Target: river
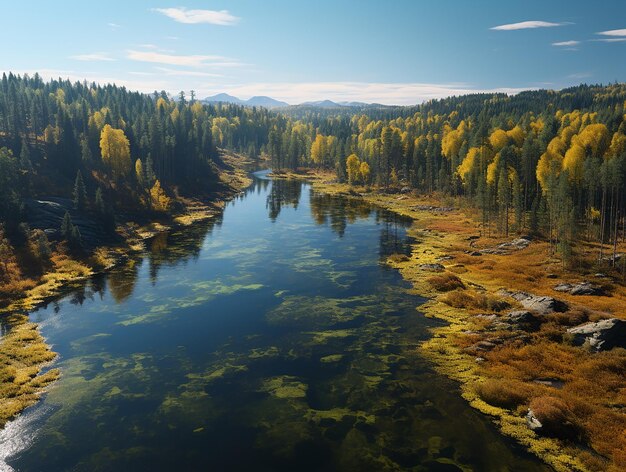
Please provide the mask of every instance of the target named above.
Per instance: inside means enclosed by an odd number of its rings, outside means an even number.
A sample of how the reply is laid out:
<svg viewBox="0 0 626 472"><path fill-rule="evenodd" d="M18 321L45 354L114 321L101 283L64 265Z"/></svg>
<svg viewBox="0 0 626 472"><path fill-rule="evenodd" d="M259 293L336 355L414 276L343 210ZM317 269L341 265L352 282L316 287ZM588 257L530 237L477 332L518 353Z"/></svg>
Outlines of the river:
<svg viewBox="0 0 626 472"><path fill-rule="evenodd" d="M142 256L30 315L59 356L55 364L63 374L38 404L7 425L0 435L0 469L23 471L141 471L172 470L251 471L370 471L393 470L438 471L537 471L549 469L498 432L488 419L475 412L460 397L457 384L433 372L416 348L438 321L426 319L417 311L423 299L411 292L398 273L380 263L388 254L410 251L409 221L356 200L316 194L306 182L271 180L262 171L248 190L228 204L222 215L205 223L156 237Z"/></svg>

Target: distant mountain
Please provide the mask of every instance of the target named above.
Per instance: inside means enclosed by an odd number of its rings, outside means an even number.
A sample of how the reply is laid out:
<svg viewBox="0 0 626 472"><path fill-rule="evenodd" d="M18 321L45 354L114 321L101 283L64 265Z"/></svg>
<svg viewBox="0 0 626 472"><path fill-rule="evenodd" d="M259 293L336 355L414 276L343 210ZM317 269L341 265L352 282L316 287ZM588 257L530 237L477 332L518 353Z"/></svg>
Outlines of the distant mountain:
<svg viewBox="0 0 626 472"><path fill-rule="evenodd" d="M283 107L289 106L289 104L285 102L277 100L267 96L255 96L244 102L244 104L251 106L261 106L266 108L270 108Z"/></svg>
<svg viewBox="0 0 626 472"><path fill-rule="evenodd" d="M238 98L228 94L224 93L220 93L213 96L205 98L203 101L207 103L229 103L241 105L244 104L243 101Z"/></svg>
<svg viewBox="0 0 626 472"><path fill-rule="evenodd" d="M305 106L309 106L323 108L338 108L343 106L339 104L330 100L322 100L320 101L313 101L305 102L300 105Z"/></svg>
<svg viewBox="0 0 626 472"><path fill-rule="evenodd" d="M259 106L267 108L285 107L290 105L288 103L276 100L267 96L255 96L246 101L225 93L218 93L220 94L205 98L202 102L209 103L228 103L247 106Z"/></svg>

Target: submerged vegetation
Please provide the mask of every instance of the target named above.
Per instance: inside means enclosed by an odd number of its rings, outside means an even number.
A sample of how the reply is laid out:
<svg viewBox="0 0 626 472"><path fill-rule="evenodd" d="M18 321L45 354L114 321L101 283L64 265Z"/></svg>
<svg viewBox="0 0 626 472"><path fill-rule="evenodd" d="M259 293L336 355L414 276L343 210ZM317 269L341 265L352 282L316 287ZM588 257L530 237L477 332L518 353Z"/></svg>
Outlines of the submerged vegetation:
<svg viewBox="0 0 626 472"><path fill-rule="evenodd" d="M182 416L199 436L218 410L209 392L220 381L247 386L264 399L250 414L264 446L288 457L306 437L309 445L341 437L341 446L332 452L346 469L366 466L384 470L417 458L425 464L463 468L467 451L458 451L433 432L439 410L426 402L410 413L401 401L419 388L412 368L422 369L416 352L433 362L440 372L461 383L462 396L476 409L493 417L500 428L558 470L621 470L626 468L625 349L618 347L600 353L576 343L571 328L611 317L624 319L626 263L626 85L581 86L559 91L527 91L516 95L480 94L432 101L416 107L374 107L319 110L295 108L276 111L223 104L206 105L193 96L142 95L122 88L3 74L0 85L0 303L9 314L0 344L0 424L30 405L59 372L43 369L55 356L24 314L69 284L117 264L125 252L111 247L141 248L151 239L150 274L154 281L161 265L170 262L160 230L176 224L191 224L222 208L206 200L225 197L248 185L235 152L272 162L276 179L264 205L272 222L287 208L299 208L302 186L286 173L308 167L323 175L309 201L313 220L343 238L349 224L372 214L360 198L412 219L411 239L396 238L398 219L382 216L379 257L400 270L418 294L433 298L419 309L450 324L434 328L434 336L415 349L416 340L396 332L390 300L378 305L370 295L343 296L355 284L355 270L339 270L315 248L302 247L288 267L302 277L323 272L339 295L303 297L282 289L273 294L279 304L267 313L266 322L277 329L302 328L302 335L285 343L291 348L252 344L247 355L227 351L203 372L187 372L184 385L159 404L159 422ZM150 356L138 353L133 359L84 358L66 370L78 402L92 403L79 393L93 390L106 401L149 395L143 391L124 391L110 372L88 379L83 370L104 364L140 383ZM264 292L266 285L257 281L225 278L196 283L187 298L174 298L118 321L119 330L141 328L177 309L198 307L218 297ZM250 382L250 367L278 357L289 362L315 359L317 368L344 372L331 382L312 384L294 373L270 372ZM137 270L133 261L109 279L110 294L119 302L131 297ZM391 431L374 448L369 438L375 429ZM409 440L415 428L429 428L430 437ZM567 288L582 282L588 293L579 294ZM549 307L531 305L541 296L550 298ZM251 257L258 248L235 248ZM402 342L412 349L393 349Z"/></svg>
<svg viewBox="0 0 626 472"><path fill-rule="evenodd" d="M402 254L387 257L388 264L399 269L404 278L412 283L416 292L433 298L418 308L427 316L443 319L450 324L434 329L432 338L421 345L419 351L434 362L440 372L460 382L463 397L476 409L493 417L503 433L513 437L559 471L620 471L624 466L626 415L623 410L626 349L617 347L601 353L573 345L567 328L614 316L621 317L626 301L626 291L619 276L609 278L602 273L595 276L605 289L600 294L583 296L554 291L560 283L581 277L577 268L568 269L550 252L550 242L534 238L526 247L509 245L507 250L488 252L492 248L511 241L504 236L477 237L481 214L470 208L462 210L442 206L436 198L410 194L400 196L382 191L354 193L348 184L329 183L328 176L321 174L314 186L320 191L364 200L412 218L414 222L409 234L414 240L410 258ZM564 305L555 305L557 310L541 313L524 311L518 300L509 296L514 290L552 297ZM541 425L541 430L530 429L529 410ZM462 205L463 200L458 198L454 203Z"/></svg>

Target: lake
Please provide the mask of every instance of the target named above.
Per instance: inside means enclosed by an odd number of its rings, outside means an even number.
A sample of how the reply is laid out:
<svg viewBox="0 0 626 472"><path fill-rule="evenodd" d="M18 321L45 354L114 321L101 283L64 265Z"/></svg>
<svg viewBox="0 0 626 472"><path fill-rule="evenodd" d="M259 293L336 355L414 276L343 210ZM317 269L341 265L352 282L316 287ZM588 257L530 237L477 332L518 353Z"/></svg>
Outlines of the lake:
<svg viewBox="0 0 626 472"><path fill-rule="evenodd" d="M43 398L0 432L0 469L23 471L180 470L243 471L365 471L398 470L433 471L531 471L550 470L514 443L500 435L488 419L471 409L459 394L458 385L435 373L419 354L418 345L438 322L424 318L418 310L423 299L411 292L398 273L381 263L389 254L411 251L406 231L411 221L352 199L316 194L308 183L292 180L271 180L261 171L250 188L227 205L222 215L204 223L157 236L140 257L30 315L59 356L55 364L63 374Z"/></svg>

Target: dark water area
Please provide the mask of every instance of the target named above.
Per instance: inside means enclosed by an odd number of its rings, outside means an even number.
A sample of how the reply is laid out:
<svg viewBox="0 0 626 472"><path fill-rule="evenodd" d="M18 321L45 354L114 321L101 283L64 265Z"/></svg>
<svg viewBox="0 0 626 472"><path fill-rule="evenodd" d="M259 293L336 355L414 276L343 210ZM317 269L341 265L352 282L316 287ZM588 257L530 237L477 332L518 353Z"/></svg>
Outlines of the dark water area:
<svg viewBox="0 0 626 472"><path fill-rule="evenodd" d="M35 471L144 471L169 470L254 471L370 471L393 470L438 471L537 471L549 469L497 432L493 425L462 401L456 384L434 373L415 348L438 322L424 318L416 308L424 300L412 293L397 272L380 264L385 255L410 251L407 220L357 201L316 194L308 184L297 181L272 181L260 172L251 187L227 206L222 216L206 223L156 237L143 256L31 315L59 356L55 364L63 373L43 399L0 432L0 470Z"/></svg>

